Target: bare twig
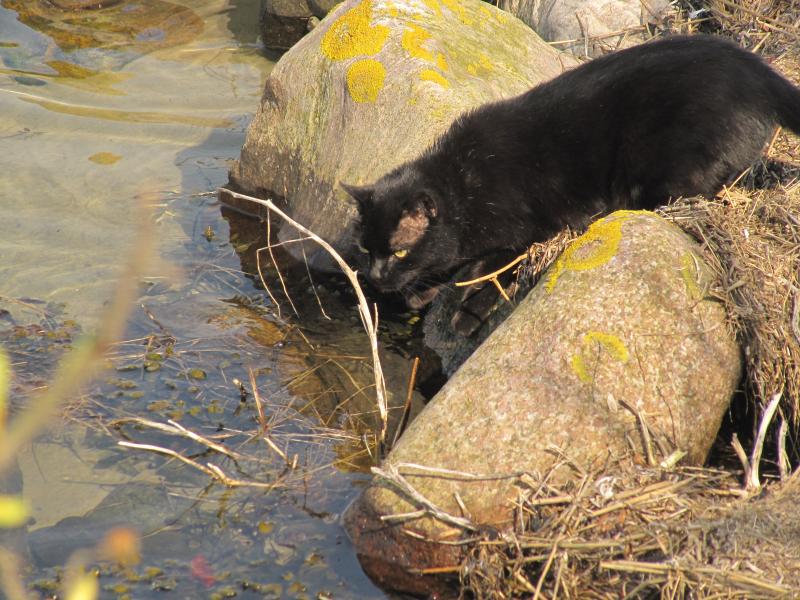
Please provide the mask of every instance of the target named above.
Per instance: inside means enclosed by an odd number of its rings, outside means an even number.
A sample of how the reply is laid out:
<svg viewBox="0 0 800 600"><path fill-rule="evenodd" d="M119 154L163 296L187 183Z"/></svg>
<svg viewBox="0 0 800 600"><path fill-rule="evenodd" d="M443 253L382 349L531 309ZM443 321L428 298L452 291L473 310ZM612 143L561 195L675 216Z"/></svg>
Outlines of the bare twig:
<svg viewBox="0 0 800 600"><path fill-rule="evenodd" d="M254 460L247 456L236 453L221 445L214 442L187 429L175 421L169 420L167 424L136 417L117 420L113 423L122 423L126 422L135 423L170 434L179 436L190 439L215 451L235 460Z"/></svg>
<svg viewBox="0 0 800 600"><path fill-rule="evenodd" d="M357 274L330 244L290 217L280 209L269 199L265 200L244 194L221 188L221 190L235 197L262 205L273 211L293 227L310 238L328 252L337 263L350 282L356 294L359 304L359 313L371 345L377 402L382 424L379 434L379 442L385 442L388 418L385 383L378 352L377 327L372 317L368 304L358 281Z"/></svg>
<svg viewBox="0 0 800 600"><path fill-rule="evenodd" d="M272 489L277 486L277 482L267 483L235 479L228 476L217 466L210 463L203 465L170 449L158 446L147 444L141 444L124 441L121 441L117 444L124 447L150 451L172 457L192 467L201 471L207 475L229 487L251 487L265 489Z"/></svg>
<svg viewBox="0 0 800 600"><path fill-rule="evenodd" d="M783 392L782 391L773 395L768 405L764 410L751 456L750 464L751 468L746 483L746 491L755 492L760 490L761 486L759 478L759 467L760 463L767 431L782 398Z"/></svg>
<svg viewBox="0 0 800 600"><path fill-rule="evenodd" d="M791 469L791 466L786 447L786 443L788 432L788 426L785 419L781 417L781 421L777 435L777 441L778 453L777 460L779 471L781 481L785 481L788 477Z"/></svg>
<svg viewBox="0 0 800 600"><path fill-rule="evenodd" d="M624 400L620 399L619 402L636 417L638 423L647 460L649 466L656 466L656 461L654 455L652 445L653 447L650 431L643 414L639 409Z"/></svg>
<svg viewBox="0 0 800 600"><path fill-rule="evenodd" d="M417 371L420 361L419 357L415 357L412 366L411 372L408 383L406 397L401 418L399 422L392 441L392 448L393 448L404 431L407 425L410 413L411 406L413 398L413 394Z"/></svg>
<svg viewBox="0 0 800 600"><path fill-rule="evenodd" d="M468 281L456 282L454 286L461 287L468 286L487 281L494 280L501 274L509 270L524 260L529 256L527 252L519 256L507 264L493 272Z"/></svg>
<svg viewBox="0 0 800 600"><path fill-rule="evenodd" d="M268 426L263 409L261 400L257 385L255 374L252 368L248 368L249 380L257 410L258 420L263 432L266 432Z"/></svg>
<svg viewBox="0 0 800 600"><path fill-rule="evenodd" d="M414 488L399 472L396 466L389 464L383 469L374 466L371 470L373 474L392 484L405 494L427 514L444 523L463 529L470 531L477 531L477 527L471 520L461 517L454 516L444 511L432 503ZM380 517L384 520L390 520L395 517L389 516Z"/></svg>

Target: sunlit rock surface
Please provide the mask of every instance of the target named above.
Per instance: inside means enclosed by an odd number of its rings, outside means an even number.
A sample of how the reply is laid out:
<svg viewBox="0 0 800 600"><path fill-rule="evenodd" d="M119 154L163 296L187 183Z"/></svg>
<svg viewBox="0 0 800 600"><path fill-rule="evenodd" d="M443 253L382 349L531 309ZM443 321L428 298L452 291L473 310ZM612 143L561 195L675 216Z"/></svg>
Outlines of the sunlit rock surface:
<svg viewBox="0 0 800 600"><path fill-rule="evenodd" d="M383 469L397 468L411 485L433 505L458 518L466 514L476 525L502 527L509 525L516 491L514 473L548 473L559 463L551 477L562 482L575 477L575 470L589 470L610 461L647 461L641 430L643 420L657 449L685 451L684 463L703 464L741 374L739 349L727 325L724 307L707 293L712 282L697 245L673 225L654 214L642 211L619 211L594 223L584 235L574 241L511 315L461 367L410 426L397 447L389 455ZM371 576L385 585L420 592L432 584L430 578L411 574L411 570L456 565L463 547L420 540L455 541L468 532L431 517L407 519L393 526L380 517L411 513L421 508L419 502L378 478L349 509L345 522L364 566ZM476 475L509 476L472 479L458 474L442 475L409 464Z"/></svg>
<svg viewBox="0 0 800 600"><path fill-rule="evenodd" d="M499 0L498 6L516 16L528 24L545 40L555 43L558 48L582 56L596 56L609 51L633 45L647 39L645 26L658 23L670 8L669 0Z"/></svg>

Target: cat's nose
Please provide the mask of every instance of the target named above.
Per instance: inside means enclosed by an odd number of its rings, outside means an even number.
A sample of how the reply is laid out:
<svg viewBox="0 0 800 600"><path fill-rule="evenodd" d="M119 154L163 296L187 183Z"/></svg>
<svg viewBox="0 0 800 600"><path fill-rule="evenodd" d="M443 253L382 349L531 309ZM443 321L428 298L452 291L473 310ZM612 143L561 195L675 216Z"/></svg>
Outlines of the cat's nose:
<svg viewBox="0 0 800 600"><path fill-rule="evenodd" d="M386 259L374 259L371 264L369 272L369 279L375 283L379 283L385 278L386 272Z"/></svg>

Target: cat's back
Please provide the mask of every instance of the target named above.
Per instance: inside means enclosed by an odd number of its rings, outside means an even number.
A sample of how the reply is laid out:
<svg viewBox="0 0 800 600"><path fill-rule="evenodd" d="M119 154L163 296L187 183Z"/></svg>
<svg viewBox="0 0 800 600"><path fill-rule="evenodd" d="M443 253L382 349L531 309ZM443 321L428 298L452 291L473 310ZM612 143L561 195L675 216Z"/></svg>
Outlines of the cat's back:
<svg viewBox="0 0 800 600"><path fill-rule="evenodd" d="M694 35L690 36L672 36L606 55L575 68L519 97L521 107L530 102L591 101L601 106L604 101L621 101L625 98L669 101L670 96L692 92L700 94L706 93L718 95L723 87L726 91L746 85L751 93L766 93L768 80L779 77L761 58L727 40L714 36Z"/></svg>

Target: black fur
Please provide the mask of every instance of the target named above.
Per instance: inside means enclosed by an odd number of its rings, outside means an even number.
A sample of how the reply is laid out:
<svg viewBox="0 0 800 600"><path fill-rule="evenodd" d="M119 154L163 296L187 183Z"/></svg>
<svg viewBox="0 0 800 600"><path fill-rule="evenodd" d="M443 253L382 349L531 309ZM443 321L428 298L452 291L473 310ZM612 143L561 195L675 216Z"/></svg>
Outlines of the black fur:
<svg viewBox="0 0 800 600"><path fill-rule="evenodd" d="M757 159L778 123L800 134L800 91L754 54L711 35L668 38L597 58L519 96L480 107L459 117L437 142L416 159L397 168L367 187L343 186L358 200L362 223L362 243L371 256L370 280L380 291L401 291L412 306L425 305L435 294L435 289L466 262L522 251L533 242L545 240L565 226L582 227L594 217L621 208L653 208L680 196L703 195L711 197ZM405 245L390 242L399 228L408 225L424 227L424 233Z"/></svg>

